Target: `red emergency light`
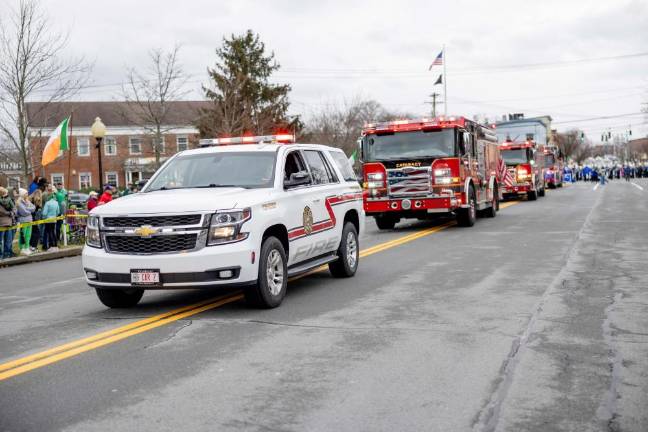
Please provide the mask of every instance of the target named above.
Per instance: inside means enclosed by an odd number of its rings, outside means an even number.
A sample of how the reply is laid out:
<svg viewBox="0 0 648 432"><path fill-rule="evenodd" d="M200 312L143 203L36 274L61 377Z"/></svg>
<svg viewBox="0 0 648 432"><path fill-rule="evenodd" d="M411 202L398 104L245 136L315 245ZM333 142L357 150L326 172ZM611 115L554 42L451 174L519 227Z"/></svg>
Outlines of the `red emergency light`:
<svg viewBox="0 0 648 432"><path fill-rule="evenodd" d="M442 116L434 118L408 119L366 124L363 130L363 134L371 134L385 132L415 131L420 130L443 128L464 127L466 123L466 119L460 116L458 117L453 116L447 117Z"/></svg>
<svg viewBox="0 0 648 432"><path fill-rule="evenodd" d="M207 139L203 139L199 140L200 147L243 144L259 144L263 143L274 144L287 144L295 142L295 136L291 134L278 134L276 135L252 136L230 137Z"/></svg>

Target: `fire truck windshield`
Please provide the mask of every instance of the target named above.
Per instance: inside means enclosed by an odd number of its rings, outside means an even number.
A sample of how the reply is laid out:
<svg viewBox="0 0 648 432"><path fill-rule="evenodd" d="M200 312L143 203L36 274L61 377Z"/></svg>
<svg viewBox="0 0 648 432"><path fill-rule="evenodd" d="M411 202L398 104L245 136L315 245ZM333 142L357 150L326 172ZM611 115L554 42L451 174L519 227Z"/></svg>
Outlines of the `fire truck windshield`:
<svg viewBox="0 0 648 432"><path fill-rule="evenodd" d="M446 157L455 155L455 133L454 129L445 129L427 132L422 131L402 132L383 134L371 134L366 136L363 140L364 161L382 161L412 159Z"/></svg>
<svg viewBox="0 0 648 432"><path fill-rule="evenodd" d="M501 150L501 155L506 164L515 165L524 163L528 163L529 161L528 153L526 148L521 149Z"/></svg>
<svg viewBox="0 0 648 432"><path fill-rule="evenodd" d="M555 158L553 154L546 154L545 157L545 165L551 165L555 164Z"/></svg>

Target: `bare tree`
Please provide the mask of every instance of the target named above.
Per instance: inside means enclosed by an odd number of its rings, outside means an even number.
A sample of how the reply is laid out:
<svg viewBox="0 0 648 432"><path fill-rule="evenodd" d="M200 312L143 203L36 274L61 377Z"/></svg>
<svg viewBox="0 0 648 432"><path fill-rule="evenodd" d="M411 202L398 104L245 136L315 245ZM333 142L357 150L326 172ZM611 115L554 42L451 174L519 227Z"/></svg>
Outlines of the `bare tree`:
<svg viewBox="0 0 648 432"><path fill-rule="evenodd" d="M50 20L45 16L37 0L21 0L17 9L10 12L0 23L0 131L7 139L19 154L22 165L24 181L28 183L33 171L28 134L31 120L27 112L27 102L34 98L41 99L40 110L46 109L50 103L57 102L68 99L78 92L87 82L91 66L84 58L64 59L63 52L69 43L67 34L58 33L50 24ZM29 113L33 116L39 113Z"/></svg>
<svg viewBox="0 0 648 432"><path fill-rule="evenodd" d="M185 87L188 77L184 72L178 57L181 46L177 45L168 52L158 49L154 49L149 52L150 65L143 73L133 68L129 69L125 85L122 90L123 96L126 103L121 114L124 118L141 127L150 138L153 152L155 157L155 169L159 168L161 155L164 147L164 134L174 129L169 124L170 102L181 100L188 92Z"/></svg>
<svg viewBox="0 0 648 432"><path fill-rule="evenodd" d="M590 147L584 136L583 132L577 129L573 129L563 133L557 133L556 138L557 144L561 152L566 158L570 158L579 163L586 159L590 154Z"/></svg>
<svg viewBox="0 0 648 432"><path fill-rule="evenodd" d="M410 115L390 112L376 101L357 96L340 104L328 104L311 114L301 139L342 148L348 154L353 153L357 140L365 123L390 120L399 117L406 117Z"/></svg>

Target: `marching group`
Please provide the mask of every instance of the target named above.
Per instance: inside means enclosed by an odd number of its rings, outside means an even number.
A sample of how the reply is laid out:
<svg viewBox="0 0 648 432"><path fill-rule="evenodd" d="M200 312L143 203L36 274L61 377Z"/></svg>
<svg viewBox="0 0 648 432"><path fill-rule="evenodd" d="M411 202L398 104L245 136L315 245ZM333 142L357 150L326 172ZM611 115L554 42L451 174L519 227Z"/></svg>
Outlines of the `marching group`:
<svg viewBox="0 0 648 432"><path fill-rule="evenodd" d="M594 166L592 167L587 165L583 166L578 166L573 168L573 179L576 181L588 181L605 183L606 180L613 179L624 179L628 181L633 178L648 178L648 164L646 165L636 165Z"/></svg>
<svg viewBox="0 0 648 432"><path fill-rule="evenodd" d="M56 251L64 233L62 216L67 215L68 205L68 193L61 183L51 185L46 178L36 177L30 185L29 189L0 187L0 260L15 257L13 246L16 236L20 255L31 255L39 250L39 245L42 251ZM117 190L108 184L101 195L93 191L89 193L89 198L87 204L87 211L112 200Z"/></svg>

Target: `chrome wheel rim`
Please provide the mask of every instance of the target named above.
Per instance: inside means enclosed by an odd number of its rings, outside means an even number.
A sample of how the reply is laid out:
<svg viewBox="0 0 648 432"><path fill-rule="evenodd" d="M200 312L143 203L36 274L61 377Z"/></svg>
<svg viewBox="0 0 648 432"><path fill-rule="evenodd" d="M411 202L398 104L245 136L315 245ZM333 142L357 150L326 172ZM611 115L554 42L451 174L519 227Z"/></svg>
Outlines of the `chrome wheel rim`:
<svg viewBox="0 0 648 432"><path fill-rule="evenodd" d="M471 198L470 204L470 208L471 218L476 218L476 209L475 202L474 198Z"/></svg>
<svg viewBox="0 0 648 432"><path fill-rule="evenodd" d="M273 249L268 256L266 268L267 282L269 289L271 295L276 296L280 293L283 287L284 276L283 261L280 253L275 249Z"/></svg>
<svg viewBox="0 0 648 432"><path fill-rule="evenodd" d="M358 251L357 242L355 236L353 232L349 232L346 239L346 248L347 262L350 268L355 268L357 261L357 257Z"/></svg>

